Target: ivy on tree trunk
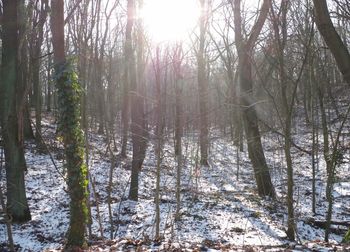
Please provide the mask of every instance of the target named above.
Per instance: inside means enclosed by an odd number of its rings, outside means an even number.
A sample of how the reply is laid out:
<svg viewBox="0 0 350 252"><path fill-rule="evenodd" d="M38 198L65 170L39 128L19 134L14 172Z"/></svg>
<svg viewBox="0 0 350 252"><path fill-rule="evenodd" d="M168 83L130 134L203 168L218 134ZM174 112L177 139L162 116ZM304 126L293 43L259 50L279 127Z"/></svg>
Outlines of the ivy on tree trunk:
<svg viewBox="0 0 350 252"><path fill-rule="evenodd" d="M51 25L56 75L56 81L58 96L59 117L58 130L61 134L64 146L66 159L67 177L68 190L70 198L70 221L67 236L67 240L66 249L83 248L86 244L85 235L88 212L87 205L87 167L84 161L85 152L84 145L84 138L80 123L81 118L80 107L81 90L76 73L74 72L72 64L66 60L64 46L64 4L63 0L51 0L52 11L51 16Z"/></svg>

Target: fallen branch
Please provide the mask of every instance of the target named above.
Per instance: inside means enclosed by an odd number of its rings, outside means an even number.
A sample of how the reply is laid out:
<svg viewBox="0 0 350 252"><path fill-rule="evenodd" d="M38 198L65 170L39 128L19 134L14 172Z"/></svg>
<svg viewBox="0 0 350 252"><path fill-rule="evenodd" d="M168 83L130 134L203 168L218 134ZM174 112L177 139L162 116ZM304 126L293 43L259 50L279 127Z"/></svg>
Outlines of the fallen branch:
<svg viewBox="0 0 350 252"><path fill-rule="evenodd" d="M350 220L344 220L346 221L340 220L331 220L330 224L334 226L331 226L330 228L330 232L331 232L338 235L344 235L347 231L350 226ZM305 223L312 226L324 229L326 229L327 225L327 221L325 220L316 219L311 217L304 220Z"/></svg>

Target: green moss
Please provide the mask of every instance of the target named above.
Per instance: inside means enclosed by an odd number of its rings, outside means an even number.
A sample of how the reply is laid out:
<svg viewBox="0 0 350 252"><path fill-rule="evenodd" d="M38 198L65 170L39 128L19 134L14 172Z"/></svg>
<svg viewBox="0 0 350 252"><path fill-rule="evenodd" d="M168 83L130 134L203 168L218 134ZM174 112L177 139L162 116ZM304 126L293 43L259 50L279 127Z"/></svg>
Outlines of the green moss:
<svg viewBox="0 0 350 252"><path fill-rule="evenodd" d="M70 61L66 63L56 67L56 75L58 95L59 111L59 115L58 130L63 140L65 151L68 189L70 197L70 224L67 236L67 248L77 246L82 247L86 244L85 239L85 226L87 222L88 211L86 203L87 201L87 187L88 183L87 176L87 167L84 161L85 152L84 145L84 137L80 122L80 114L81 88L76 74Z"/></svg>
<svg viewBox="0 0 350 252"><path fill-rule="evenodd" d="M347 233L345 235L342 242L345 243L350 243L350 228Z"/></svg>

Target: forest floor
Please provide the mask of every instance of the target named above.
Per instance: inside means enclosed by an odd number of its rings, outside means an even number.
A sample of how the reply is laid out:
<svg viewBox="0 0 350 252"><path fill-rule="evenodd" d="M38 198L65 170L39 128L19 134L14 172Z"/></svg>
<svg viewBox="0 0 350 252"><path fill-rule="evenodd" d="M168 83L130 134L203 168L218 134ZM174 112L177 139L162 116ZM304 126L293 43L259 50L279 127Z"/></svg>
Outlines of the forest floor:
<svg viewBox="0 0 350 252"><path fill-rule="evenodd" d="M329 243L323 243L325 230L321 226L325 219L327 206L325 195L325 167L322 158L318 163L316 181L317 215L311 212L312 199L311 182L312 181L311 156L293 148L295 189L295 214L297 226L297 242L292 243L287 240L285 230L287 220L286 199L286 172L280 138L276 135L265 135L263 141L265 152L277 194L277 200L261 199L257 195L252 168L247 155L242 152L238 152L229 139L214 133L211 138L210 167L201 167L197 165L198 157L197 136L188 134L184 139L184 165L182 177L181 220L174 221L176 202L175 196L176 168L171 138L166 139L163 150L163 162L161 172L161 226L162 240L153 240L155 229L155 206L154 202L156 162L154 151L154 143L150 140L148 150L140 176L139 201L135 202L127 200L131 161L131 149L127 159L118 161L113 170L112 203L111 201L112 216L109 216L107 190L111 165L105 137L91 133L88 135L90 143L89 164L91 179L94 183L96 194L91 193L92 211L92 237L89 241L91 251L261 251L336 251L347 250L340 243L350 221L350 163L344 164L337 169L337 180L334 187L334 208L332 221L346 225L333 225ZM55 122L47 115L43 123L43 137L49 148L57 169L53 164L49 154L37 152L34 142L26 143L26 157L28 169L26 173L26 189L32 216L32 220L27 223L13 226L14 240L19 251L59 251L63 246L68 225L69 200L64 179L61 175L63 171L63 150L55 135ZM304 128L301 124L295 138L296 143L306 149L310 149L311 134L302 130ZM5 225L0 217L0 251L6 251L7 234ZM0 184L5 187L5 171L1 171ZM110 217L114 221L111 227Z"/></svg>

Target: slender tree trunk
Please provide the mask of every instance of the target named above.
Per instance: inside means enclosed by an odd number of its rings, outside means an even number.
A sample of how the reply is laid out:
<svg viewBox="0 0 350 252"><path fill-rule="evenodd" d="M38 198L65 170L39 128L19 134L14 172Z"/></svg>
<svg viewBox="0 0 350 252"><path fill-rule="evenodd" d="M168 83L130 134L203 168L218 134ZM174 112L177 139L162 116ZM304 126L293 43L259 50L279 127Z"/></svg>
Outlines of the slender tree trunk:
<svg viewBox="0 0 350 252"><path fill-rule="evenodd" d="M182 89L181 85L182 80L181 80L178 75L175 81L175 86L176 92L175 90L176 95L175 114L176 112L175 119L175 152L177 164L176 181L176 212L175 217L178 221L180 218L181 198L181 183L182 165L183 161L182 146L183 124L182 119L183 115L182 108L182 99L181 101L182 93Z"/></svg>
<svg viewBox="0 0 350 252"><path fill-rule="evenodd" d="M40 146L41 140L41 132L42 108L42 89L40 79L39 77L40 65L38 57L37 59L33 59L32 64L33 62L33 85L34 93L35 113L35 137L36 141Z"/></svg>
<svg viewBox="0 0 350 252"><path fill-rule="evenodd" d="M288 81L285 69L285 59L284 54L287 38L287 13L289 5L289 0L281 1L281 5L279 10L279 14L276 14L272 4L271 5L271 11L272 15L274 32L277 50L278 70L281 95L282 114L283 116L282 120L284 135L284 150L287 167L287 207L288 211L287 232L288 239L294 241L295 239L295 231L293 193L294 182L293 177L293 166L291 152L291 132L294 101L294 92L289 100L287 96L287 89Z"/></svg>
<svg viewBox="0 0 350 252"><path fill-rule="evenodd" d="M38 145L42 146L41 130L42 110L42 99L43 101L42 92L42 84L40 78L40 61L41 49L43 41L43 28L46 21L47 14L48 10L48 4L47 0L40 0L40 11L38 19L37 27L33 28L35 29L33 41L34 41L33 50L31 58L33 78L33 89L35 108L35 119L36 123L35 138Z"/></svg>
<svg viewBox="0 0 350 252"><path fill-rule="evenodd" d="M52 59L50 54L48 57L48 63L49 65L47 69L47 84L46 105L46 110L47 112L51 112L52 95L52 91L51 74L51 69L50 65L52 64Z"/></svg>
<svg viewBox="0 0 350 252"><path fill-rule="evenodd" d="M126 156L126 151L128 138L129 118L129 94L128 96L129 91L128 90L127 73L125 73L124 76L123 80L122 93L123 93L122 100L122 109L121 113L122 129L122 142L121 153L121 157L125 158Z"/></svg>
<svg viewBox="0 0 350 252"><path fill-rule="evenodd" d="M19 138L22 142L25 140L34 139L34 135L31 123L29 111L30 108L28 100L28 95L30 88L29 82L28 63L28 43L26 34L27 28L28 17L26 12L27 8L31 8L30 3L27 7L24 0L19 0L19 13L18 11L19 19L19 30L18 34L20 43L19 44L19 57L18 91L18 97L20 97L17 102L18 110L19 132L20 130Z"/></svg>
<svg viewBox="0 0 350 252"><path fill-rule="evenodd" d="M25 140L34 139L34 134L33 129L31 124L30 111L30 107L28 99L28 95L30 87L28 80L28 59L27 52L28 54L27 45L27 41L25 40L22 45L20 51L21 55L20 59L19 74L19 89L21 100L19 103L19 109L21 112L23 118L19 118L19 122L20 128L23 127L23 136ZM19 36L23 38L25 31L22 27L23 30L19 32Z"/></svg>
<svg viewBox="0 0 350 252"><path fill-rule="evenodd" d="M182 91L183 79L181 70L182 66L182 61L184 56L182 46L181 44L175 47L173 58L173 63L172 61L173 66L175 83L175 147L174 145L175 152L175 156L177 164L176 177L176 206L175 219L180 221L181 195L181 178L183 158L182 149L183 124L183 110Z"/></svg>
<svg viewBox="0 0 350 252"><path fill-rule="evenodd" d="M209 91L207 73L208 69L206 68L205 51L205 39L207 26L207 22L208 4L206 0L200 0L201 9L200 24L200 28L199 49L197 57L198 71L198 92L199 96L198 98L199 102L200 118L200 149L201 157L200 161L201 165L208 166L208 149L209 141L208 137L209 132L208 125L208 101Z"/></svg>
<svg viewBox="0 0 350 252"><path fill-rule="evenodd" d="M7 209L14 222L24 222L30 220L31 218L26 196L24 178L24 172L26 169L26 164L24 154L23 140L19 139L19 133L20 129L18 123L18 117L21 117L23 112L18 110L17 105L18 99L22 99L18 95L19 84L18 81L18 70L19 66L18 61L18 47L19 43L18 34L18 1L8 0L3 0L2 40L2 62L0 88L0 100L1 104L0 109L1 126L4 146L7 188Z"/></svg>
<svg viewBox="0 0 350 252"><path fill-rule="evenodd" d="M330 223L332 211L333 197L332 193L333 185L333 169L330 158L329 132L327 122L327 118L326 111L324 105L324 97L322 88L318 84L317 89L319 102L321 115L321 123L322 127L323 139L324 144L323 149L324 158L326 162L327 179L326 188L326 198L328 202L328 209L327 214L326 221L327 223L329 219L329 225ZM325 241L328 242L329 232L329 228L326 228L325 235Z"/></svg>
<svg viewBox="0 0 350 252"><path fill-rule="evenodd" d="M132 43L132 32L134 24L135 0L128 0L127 15L127 21L125 35L124 57L125 59L125 68L123 80L122 93L123 93L122 100L122 110L121 114L122 126L122 139L121 156L126 158L126 150L128 137L129 119L129 115L130 97L129 92L131 87L130 86L131 82L130 81L130 66L135 63L133 52Z"/></svg>
<svg viewBox="0 0 350 252"><path fill-rule="evenodd" d="M144 102L143 73L144 66L143 57L143 35L141 35L141 25L139 22L137 36L138 34L137 49L138 57L136 62L134 52L132 48L132 38L129 42L127 39L128 54L129 56L127 63L128 70L130 103L131 109L131 123L132 143L133 149L132 168L130 188L129 195L129 199L137 201L138 199L138 179L145 156L147 145L147 137L146 124L144 110L145 100ZM134 18L135 4L135 0L128 0L128 20ZM136 69L136 64L138 68ZM128 24L127 29L128 31Z"/></svg>
<svg viewBox="0 0 350 252"><path fill-rule="evenodd" d="M134 17L136 8L135 4L135 0L128 0L127 12L128 18L126 30L125 54L126 62L127 76L129 91L128 96L129 94L131 105L131 126L132 140L133 152L131 182L130 184L129 199L136 201L138 200L138 179L139 171L141 167L139 158L140 144L140 136L141 138L140 126L137 122L141 115L140 111L138 111L138 107L137 103L139 102L136 92L137 92L136 74L135 63L136 65L134 53L132 46L132 32L134 24Z"/></svg>
<svg viewBox="0 0 350 252"><path fill-rule="evenodd" d="M9 214L8 215L7 207L5 203L4 195L3 194L2 188L0 185L0 205L2 209L7 230L7 234L8 238L9 248L11 252L15 252L13 236L11 218ZM2 152L1 155L0 161L2 161ZM0 164L0 168L2 168L1 166Z"/></svg>
<svg viewBox="0 0 350 252"><path fill-rule="evenodd" d="M160 55L160 51L159 46L156 50L156 57L154 67L156 83L156 102L157 100L156 109L156 154L157 160L156 183L155 203L156 207L156 228L155 239L160 239L160 221L161 223L160 216L160 188L161 170L162 156L161 149L162 151L163 124L162 94L161 89L161 74Z"/></svg>
<svg viewBox="0 0 350 252"><path fill-rule="evenodd" d="M262 145L258 122L258 117L254 106L255 102L253 91L252 66L252 54L254 46L266 19L269 10L270 0L264 0L259 16L252 29L252 31L247 41L243 41L242 28L242 24L240 7L241 1L239 0L234 0L234 13L235 33L238 55L238 78L240 89L240 101L242 108L242 116L244 124L245 136L246 134L249 155L254 171L255 178L257 185L259 196L268 196L275 197L275 191L271 179L269 169L266 162Z"/></svg>
<svg viewBox="0 0 350 252"><path fill-rule="evenodd" d="M313 0L316 19L315 19L318 29L329 48L333 55L336 61L338 67L343 76L344 80L350 85L350 53L345 44L342 40L338 33L335 29L330 16L326 0ZM331 214L332 208L332 193L334 174L333 167L326 162L328 175L326 196L329 202L329 205L327 217L327 227L329 227L330 223ZM343 241L349 244L350 240L350 228L345 236ZM329 159L329 152L324 149L324 154L326 159ZM324 120L322 117L322 124L324 132L324 139L327 132L324 131L328 128L324 128ZM325 240L329 240L328 239L329 232L327 228L325 236ZM324 117L321 106L321 98L320 101L321 116ZM324 145L326 148L326 141Z"/></svg>

